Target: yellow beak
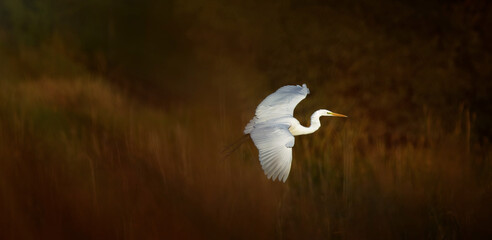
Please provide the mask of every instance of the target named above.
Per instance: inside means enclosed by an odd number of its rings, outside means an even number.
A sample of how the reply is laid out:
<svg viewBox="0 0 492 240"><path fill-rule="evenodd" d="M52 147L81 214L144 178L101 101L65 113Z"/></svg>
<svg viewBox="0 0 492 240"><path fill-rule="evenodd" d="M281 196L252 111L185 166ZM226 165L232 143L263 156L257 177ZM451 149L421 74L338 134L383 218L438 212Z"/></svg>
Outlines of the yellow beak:
<svg viewBox="0 0 492 240"><path fill-rule="evenodd" d="M333 113L332 111L331 115L337 117L348 117L345 115L340 114L336 113Z"/></svg>

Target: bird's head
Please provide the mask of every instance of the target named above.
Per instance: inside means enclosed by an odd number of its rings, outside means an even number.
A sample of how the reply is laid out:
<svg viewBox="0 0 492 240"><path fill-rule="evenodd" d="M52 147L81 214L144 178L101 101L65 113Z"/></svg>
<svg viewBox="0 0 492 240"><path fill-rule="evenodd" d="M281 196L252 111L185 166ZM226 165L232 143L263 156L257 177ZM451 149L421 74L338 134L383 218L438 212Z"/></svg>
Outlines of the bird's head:
<svg viewBox="0 0 492 240"><path fill-rule="evenodd" d="M318 111L320 115L321 116L325 116L340 117L346 117L348 116L336 113L330 111L325 109L320 109L322 110L318 110Z"/></svg>

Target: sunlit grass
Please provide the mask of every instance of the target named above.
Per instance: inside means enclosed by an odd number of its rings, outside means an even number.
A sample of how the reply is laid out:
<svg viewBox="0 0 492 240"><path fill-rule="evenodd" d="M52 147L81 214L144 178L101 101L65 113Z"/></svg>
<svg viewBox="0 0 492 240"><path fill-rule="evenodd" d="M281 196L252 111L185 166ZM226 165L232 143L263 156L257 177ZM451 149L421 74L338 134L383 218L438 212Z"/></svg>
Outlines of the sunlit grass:
<svg viewBox="0 0 492 240"><path fill-rule="evenodd" d="M44 79L3 84L0 99L0 178L3 225L8 226L7 237L48 238L68 236L139 238L181 237L196 238L236 237L247 238L364 238L368 236L388 238L445 238L481 236L487 231L482 221L489 218L492 174L490 147L471 140L470 130L473 120L470 113L458 107L453 129L444 128L438 119L423 113L417 139L402 141L373 134L370 128L374 123L366 118L322 119L322 129L314 134L297 138L292 169L286 184L266 180L258 162L256 149L248 142L226 160L220 153L225 143L242 131L243 123L235 119L237 112L213 107L204 109L202 105L170 108L166 110L136 101L103 79L90 77L75 79Z"/></svg>

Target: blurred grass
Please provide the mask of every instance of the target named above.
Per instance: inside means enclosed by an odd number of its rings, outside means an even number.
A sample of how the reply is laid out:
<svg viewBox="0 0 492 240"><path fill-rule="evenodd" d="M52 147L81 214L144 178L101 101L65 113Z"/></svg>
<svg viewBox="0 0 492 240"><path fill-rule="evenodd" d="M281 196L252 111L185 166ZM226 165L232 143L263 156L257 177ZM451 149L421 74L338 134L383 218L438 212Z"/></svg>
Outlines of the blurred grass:
<svg viewBox="0 0 492 240"><path fill-rule="evenodd" d="M50 238L84 234L91 238L104 234L108 237L162 237L163 232L168 236L219 236L226 225L232 233L237 227L246 233L250 221L258 222L259 229L268 232L267 224L261 224L272 220L260 216L275 209L275 197L265 200L263 194L270 195L266 179L259 178L242 181L223 181L235 177L246 178L237 172L244 171L237 162L223 162L218 155L220 145L205 138L217 137L198 133L193 135L194 123L186 120L188 112L172 114L172 120L162 111L129 102L102 80L89 78L70 81L47 79L3 86L1 114L2 131L1 138L3 208L6 222L4 232L12 238L23 232L26 238L46 237ZM244 189L244 185L256 186L254 195L246 191L232 195L234 189ZM244 216L237 226L230 223L230 217ZM219 212L225 209L231 209L224 214ZM248 169L254 169L255 164L251 164ZM259 208L253 212L251 208Z"/></svg>
<svg viewBox="0 0 492 240"><path fill-rule="evenodd" d="M457 115L453 131L445 131L437 120L427 115L418 142L389 145L382 139L372 139L364 129L371 126L370 120L356 118L323 120L323 127L316 134L297 138L292 170L287 184L271 182L264 177L257 160L256 151L250 142L228 159L222 159L219 153L227 136L223 128L242 129L242 124L217 125L215 114L205 115L193 110L165 111L132 101L101 78L83 77L76 79L44 79L2 85L0 144L3 236L9 238L63 238L71 236L125 238L156 238L163 237L208 238L249 237L272 238L364 238L368 237L403 238L473 238L490 234L489 230L492 170L490 146L470 142L469 131L471 123L468 111ZM218 115L227 123L232 115Z"/></svg>
<svg viewBox="0 0 492 240"><path fill-rule="evenodd" d="M362 1L356 4L333 1L233 1L150 1L139 2L89 1L78 4L73 3L7 0L0 3L0 238L11 239L103 238L130 239L180 238L305 239L467 239L490 238L492 215L492 152L490 144L491 51L490 46L491 5L483 1L441 3L437 1ZM254 145L250 141L225 160L221 154L223 148L237 140L259 101L282 85L307 83L312 93L296 107L295 116L306 126L312 112L321 107L348 115L348 119L322 119L322 127L315 134L296 138L292 170L286 184L268 181L263 174Z"/></svg>

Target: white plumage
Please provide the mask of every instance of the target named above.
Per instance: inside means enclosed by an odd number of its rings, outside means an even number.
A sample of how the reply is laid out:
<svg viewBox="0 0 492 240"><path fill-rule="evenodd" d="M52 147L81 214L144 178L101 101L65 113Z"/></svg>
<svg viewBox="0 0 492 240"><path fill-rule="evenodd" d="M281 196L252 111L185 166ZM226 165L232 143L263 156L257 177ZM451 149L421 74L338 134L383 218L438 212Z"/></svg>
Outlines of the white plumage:
<svg viewBox="0 0 492 240"><path fill-rule="evenodd" d="M324 109L316 111L311 117L311 127L303 127L293 115L296 105L301 101L310 93L305 83L301 86L290 85L282 87L275 92L271 94L260 103L256 110L255 116L245 127L244 134L249 134L259 151L259 159L263 169L268 178L274 180L278 179L285 182L288 177L290 171L292 159L292 151L295 141L294 136L312 133L320 127L319 116L332 116L347 117Z"/></svg>

